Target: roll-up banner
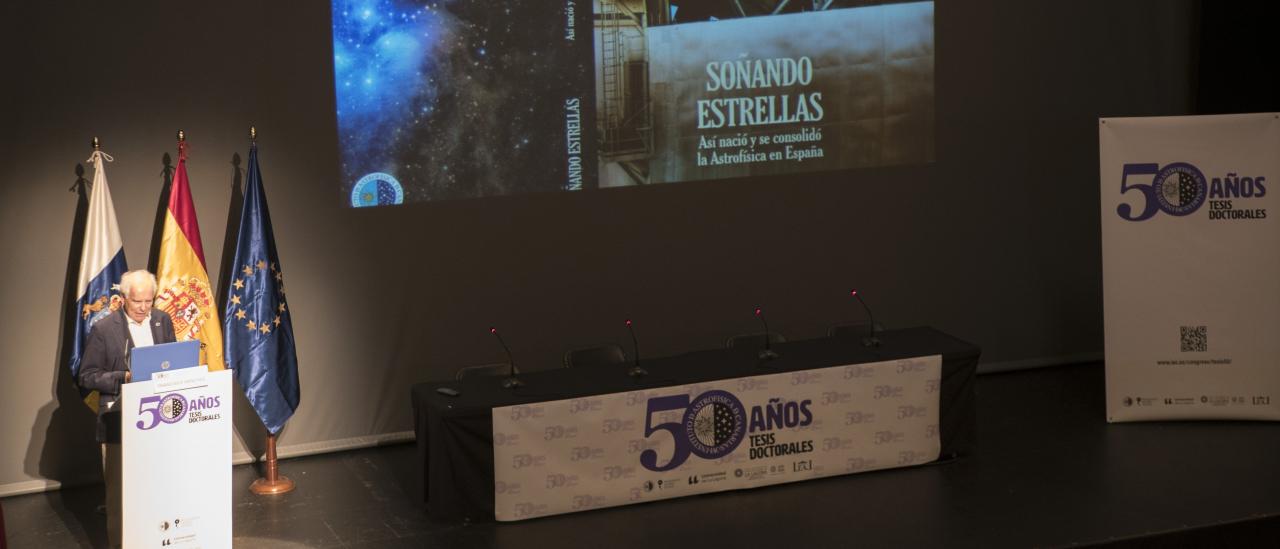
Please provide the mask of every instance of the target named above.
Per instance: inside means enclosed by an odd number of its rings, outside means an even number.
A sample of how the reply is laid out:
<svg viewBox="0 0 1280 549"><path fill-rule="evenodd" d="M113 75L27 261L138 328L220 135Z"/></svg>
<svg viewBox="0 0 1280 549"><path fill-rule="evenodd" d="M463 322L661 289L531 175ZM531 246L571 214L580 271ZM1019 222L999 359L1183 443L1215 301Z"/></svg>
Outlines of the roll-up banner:
<svg viewBox="0 0 1280 549"><path fill-rule="evenodd" d="M1108 118L1099 119L1103 283L1107 409L1108 422L1202 419L1280 420L1280 224L1277 200L1280 189L1280 113L1186 117Z"/></svg>
<svg viewBox="0 0 1280 549"><path fill-rule="evenodd" d="M779 373L573 399L493 408L495 519L509 521L719 491L748 488L872 470L921 464L936 460L941 449L938 426L941 356L936 356Z"/></svg>
<svg viewBox="0 0 1280 549"><path fill-rule="evenodd" d="M157 372L151 380L122 385L122 451L123 547L149 548L186 547L210 549L232 547L232 481L231 448L232 439L231 370L208 371L206 366Z"/></svg>

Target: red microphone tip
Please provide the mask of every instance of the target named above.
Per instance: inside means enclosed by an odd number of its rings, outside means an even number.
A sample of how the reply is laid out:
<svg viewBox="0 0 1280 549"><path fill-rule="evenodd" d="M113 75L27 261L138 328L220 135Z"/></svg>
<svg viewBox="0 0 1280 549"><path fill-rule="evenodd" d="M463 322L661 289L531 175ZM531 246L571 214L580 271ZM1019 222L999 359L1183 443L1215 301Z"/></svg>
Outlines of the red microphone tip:
<svg viewBox="0 0 1280 549"><path fill-rule="evenodd" d="M853 296L857 296L858 292L858 290L854 289L850 291L850 295Z"/></svg>
<svg viewBox="0 0 1280 549"><path fill-rule="evenodd" d="M762 309L759 307L757 307L756 309L755 307L754 313L757 317L758 316L762 314Z"/></svg>
<svg viewBox="0 0 1280 549"><path fill-rule="evenodd" d="M625 325L629 327L632 325L632 321L630 319L626 319L625 321Z"/></svg>
<svg viewBox="0 0 1280 549"><path fill-rule="evenodd" d="M497 332L497 331L496 327L491 327L489 330L491 334L496 334Z"/></svg>

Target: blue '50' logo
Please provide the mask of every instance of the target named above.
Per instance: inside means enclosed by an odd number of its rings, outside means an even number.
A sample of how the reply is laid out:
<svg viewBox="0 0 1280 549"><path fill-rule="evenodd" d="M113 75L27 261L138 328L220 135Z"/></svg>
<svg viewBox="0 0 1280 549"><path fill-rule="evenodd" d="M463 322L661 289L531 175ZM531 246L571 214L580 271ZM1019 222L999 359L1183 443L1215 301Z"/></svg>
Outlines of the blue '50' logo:
<svg viewBox="0 0 1280 549"><path fill-rule="evenodd" d="M654 449L645 449L640 456L640 463L645 469L658 472L671 470L683 464L691 454L704 459L716 459L733 452L744 439L747 427L746 411L738 398L725 390L712 390L701 394L691 402L688 394L652 398L647 402L644 436L648 437L659 431L668 431L673 438L674 448L672 456L665 464L658 465L658 452ZM682 411L681 421L653 424L654 413Z"/></svg>
<svg viewBox="0 0 1280 549"><path fill-rule="evenodd" d="M1174 216L1186 216L1196 211L1205 203L1208 192L1208 186L1204 175L1199 169L1189 163L1177 162L1161 167L1154 163L1124 164L1120 190L1123 195L1137 190L1140 204L1121 203L1117 208L1117 213L1121 218L1131 221L1141 221L1149 219L1161 211ZM1147 175L1154 175L1150 183L1130 182L1131 177L1137 178ZM1135 205L1142 207L1140 213L1134 214Z"/></svg>

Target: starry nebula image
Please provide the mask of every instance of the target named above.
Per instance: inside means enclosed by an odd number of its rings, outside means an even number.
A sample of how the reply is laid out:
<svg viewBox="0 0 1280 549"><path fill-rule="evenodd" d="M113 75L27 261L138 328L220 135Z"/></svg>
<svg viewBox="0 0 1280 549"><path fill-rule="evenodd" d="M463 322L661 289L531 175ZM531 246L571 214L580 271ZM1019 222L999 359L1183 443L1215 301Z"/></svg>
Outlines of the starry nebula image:
<svg viewBox="0 0 1280 549"><path fill-rule="evenodd" d="M585 188L594 182L594 165L592 128L594 93L594 67L589 8L574 10L570 0L524 0L485 2L478 0L332 0L333 48L343 191L350 195L359 182L368 205L480 197Z"/></svg>

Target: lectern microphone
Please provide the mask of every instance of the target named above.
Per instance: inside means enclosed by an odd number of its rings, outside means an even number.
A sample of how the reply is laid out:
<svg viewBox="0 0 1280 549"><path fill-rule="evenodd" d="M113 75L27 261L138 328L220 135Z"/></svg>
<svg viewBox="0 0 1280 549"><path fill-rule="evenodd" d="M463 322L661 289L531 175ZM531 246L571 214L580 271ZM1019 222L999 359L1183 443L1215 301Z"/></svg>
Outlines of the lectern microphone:
<svg viewBox="0 0 1280 549"><path fill-rule="evenodd" d="M514 389L525 385L517 378L513 356L509 348L496 328L492 326L489 331L495 336L506 353L508 357L510 369L508 377L502 381L502 386L505 389Z"/></svg>

